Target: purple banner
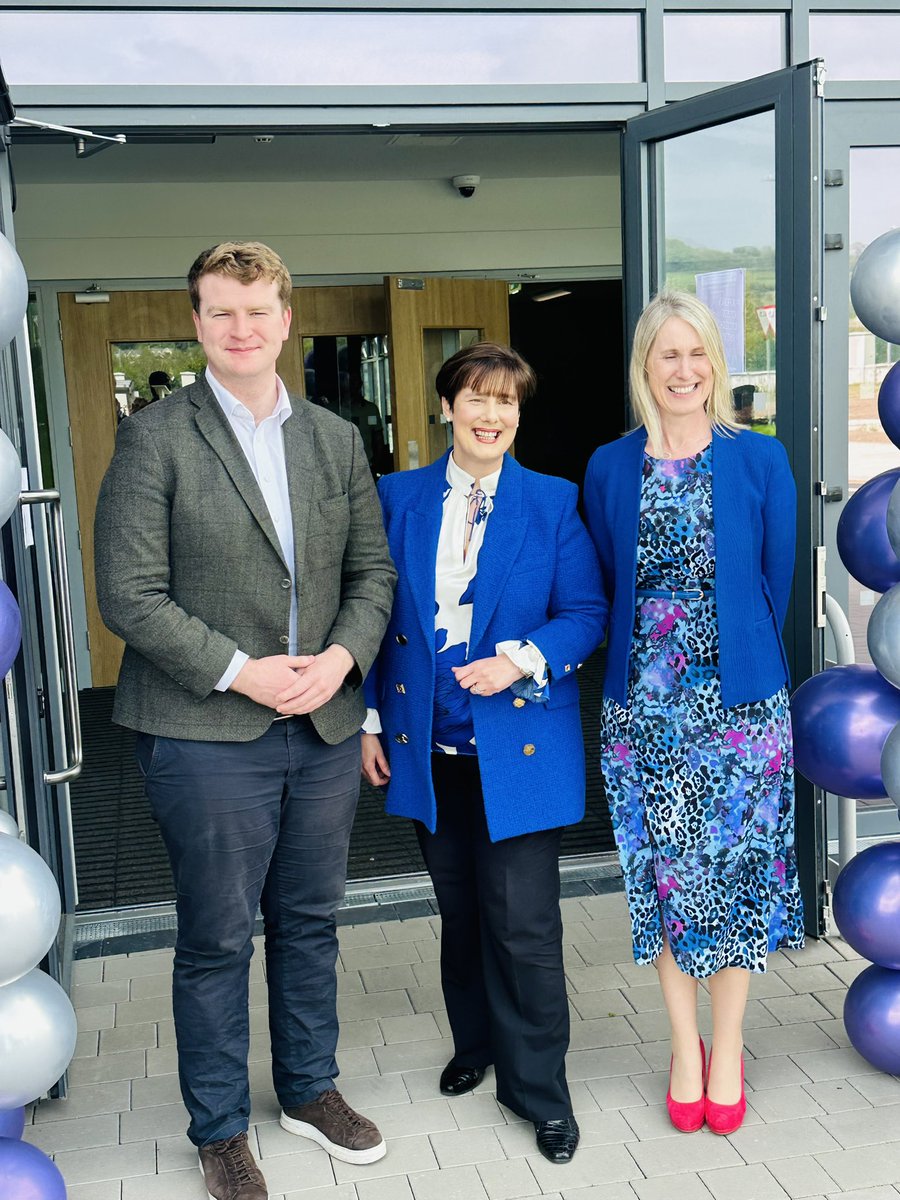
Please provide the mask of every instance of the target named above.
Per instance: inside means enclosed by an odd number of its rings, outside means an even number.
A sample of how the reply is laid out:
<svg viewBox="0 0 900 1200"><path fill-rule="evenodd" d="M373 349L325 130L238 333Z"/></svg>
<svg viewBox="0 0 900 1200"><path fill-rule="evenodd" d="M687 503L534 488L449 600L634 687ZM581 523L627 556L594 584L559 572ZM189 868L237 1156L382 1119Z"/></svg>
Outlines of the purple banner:
<svg viewBox="0 0 900 1200"><path fill-rule="evenodd" d="M745 317L744 312L745 272L742 268L695 274L696 295L711 309L719 325L723 340L728 369L731 374L743 373L745 369Z"/></svg>

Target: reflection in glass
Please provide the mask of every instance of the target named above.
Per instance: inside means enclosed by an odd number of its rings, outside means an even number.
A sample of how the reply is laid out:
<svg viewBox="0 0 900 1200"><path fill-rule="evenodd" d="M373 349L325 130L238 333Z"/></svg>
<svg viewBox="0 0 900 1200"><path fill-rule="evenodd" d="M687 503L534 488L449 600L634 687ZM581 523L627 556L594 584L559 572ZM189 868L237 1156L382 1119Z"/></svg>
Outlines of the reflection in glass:
<svg viewBox="0 0 900 1200"><path fill-rule="evenodd" d="M849 314L848 443L848 491L850 496L865 482L884 471L897 466L897 450L886 435L878 417L877 398L882 381L894 362L900 360L900 347L887 343L867 330L858 319L851 305ZM868 244L897 225L897 197L900 192L900 150L899 146L854 148L850 149L850 276L859 257ZM867 620L879 596L850 577L849 582L849 617L857 662L871 662L866 643Z"/></svg>
<svg viewBox="0 0 900 1200"><path fill-rule="evenodd" d="M206 367L206 358L199 344L193 341L141 342L113 343L110 347L117 422L137 411L172 391L193 382Z"/></svg>
<svg viewBox="0 0 900 1200"><path fill-rule="evenodd" d="M35 404L41 466L41 478L44 488L54 488L55 480L49 420L46 383L39 311L35 294L29 293L26 318Z"/></svg>
<svg viewBox="0 0 900 1200"><path fill-rule="evenodd" d="M670 139L662 144L658 181L664 236L658 283L698 294L715 312L723 333L735 397L735 419L764 433L775 433L776 391L775 236L775 189L774 114L769 111Z"/></svg>
<svg viewBox="0 0 900 1200"><path fill-rule="evenodd" d="M900 13L827 13L811 14L809 22L810 56L825 59L828 80L895 80L900 78L900 57L897 52L900 41Z"/></svg>
<svg viewBox="0 0 900 1200"><path fill-rule="evenodd" d="M241 85L260 86L490 84L563 84L637 82L642 80L641 25L638 13L427 13L355 12L93 11L0 12L0 37L5 75L11 84L219 85L230 82L221 69L241 47Z"/></svg>
<svg viewBox="0 0 900 1200"><path fill-rule="evenodd" d="M780 69L786 65L785 16L781 13L667 13L664 18L665 64L666 82L737 81Z"/></svg>
<svg viewBox="0 0 900 1200"><path fill-rule="evenodd" d="M376 477L393 471L393 436L389 371L388 338L381 335L364 336L317 336L302 338L306 396L311 402L327 408L356 425L361 435L369 464Z"/></svg>
<svg viewBox="0 0 900 1200"><path fill-rule="evenodd" d="M423 351L425 383L425 408L428 424L429 452L427 462L434 462L453 444L452 426L443 414L441 403L435 388L436 377L443 362L459 350L483 340L483 331L468 329L423 329Z"/></svg>

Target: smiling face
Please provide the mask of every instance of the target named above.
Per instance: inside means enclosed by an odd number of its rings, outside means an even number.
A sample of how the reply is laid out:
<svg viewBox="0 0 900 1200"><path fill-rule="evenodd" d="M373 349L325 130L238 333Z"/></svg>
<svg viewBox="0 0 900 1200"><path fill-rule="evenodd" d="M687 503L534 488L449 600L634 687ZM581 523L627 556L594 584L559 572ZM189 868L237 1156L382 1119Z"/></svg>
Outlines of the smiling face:
<svg viewBox="0 0 900 1200"><path fill-rule="evenodd" d="M466 387L456 394L452 407L444 397L441 401L442 409L453 428L453 458L461 469L478 480L499 470L504 455L513 442L519 421L519 399L513 394Z"/></svg>
<svg viewBox="0 0 900 1200"><path fill-rule="evenodd" d="M679 417L686 417L701 413L711 394L713 383L713 369L704 346L696 330L687 321L673 315L664 322L652 346L646 362L646 374L652 395L661 413Z"/></svg>
<svg viewBox="0 0 900 1200"><path fill-rule="evenodd" d="M226 276L210 273L201 276L199 282L200 310L193 313L198 340L203 347L211 372L228 390L241 399L240 392L248 387L256 388L275 381L275 364L290 330L291 310L283 307L276 282L261 279L245 284Z"/></svg>

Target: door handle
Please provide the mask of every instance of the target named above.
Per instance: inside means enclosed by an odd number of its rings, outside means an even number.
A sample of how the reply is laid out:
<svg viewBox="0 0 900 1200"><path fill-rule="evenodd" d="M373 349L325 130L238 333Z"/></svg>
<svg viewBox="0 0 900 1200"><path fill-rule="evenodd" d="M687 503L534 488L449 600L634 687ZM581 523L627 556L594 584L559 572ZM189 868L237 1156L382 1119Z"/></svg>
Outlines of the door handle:
<svg viewBox="0 0 900 1200"><path fill-rule="evenodd" d="M62 770L44 772L44 782L52 786L66 783L76 778L82 770L83 754L78 698L74 630L60 493L55 490L23 491L19 498L22 505L47 504L50 516L51 574L60 641L61 659L65 683L64 708L66 732L67 764Z"/></svg>

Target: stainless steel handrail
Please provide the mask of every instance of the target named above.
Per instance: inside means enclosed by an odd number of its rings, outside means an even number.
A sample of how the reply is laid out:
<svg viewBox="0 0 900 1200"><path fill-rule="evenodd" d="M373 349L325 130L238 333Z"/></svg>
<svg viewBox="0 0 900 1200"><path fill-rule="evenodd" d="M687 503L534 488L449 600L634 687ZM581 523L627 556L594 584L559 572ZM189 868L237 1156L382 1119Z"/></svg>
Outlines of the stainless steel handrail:
<svg viewBox="0 0 900 1200"><path fill-rule="evenodd" d="M855 650L850 626L846 615L837 600L826 592L825 597L825 615L834 639L837 665L850 665L855 663ZM838 854L839 866L841 870L857 853L857 802L855 798L838 796Z"/></svg>
<svg viewBox="0 0 900 1200"><path fill-rule="evenodd" d="M63 701L66 724L67 765L61 770L43 772L44 783L52 786L66 783L76 778L82 770L83 752L78 697L74 630L60 493L56 490L22 491L19 500L22 505L47 504L51 516L50 529L54 571L51 573L61 646L61 656L65 685Z"/></svg>

